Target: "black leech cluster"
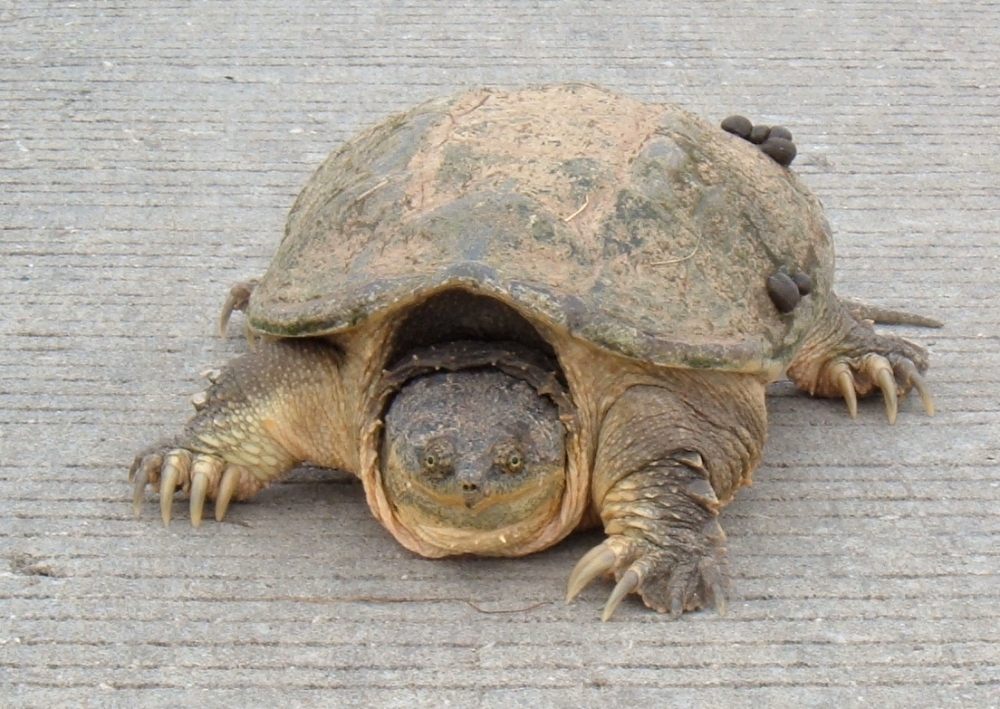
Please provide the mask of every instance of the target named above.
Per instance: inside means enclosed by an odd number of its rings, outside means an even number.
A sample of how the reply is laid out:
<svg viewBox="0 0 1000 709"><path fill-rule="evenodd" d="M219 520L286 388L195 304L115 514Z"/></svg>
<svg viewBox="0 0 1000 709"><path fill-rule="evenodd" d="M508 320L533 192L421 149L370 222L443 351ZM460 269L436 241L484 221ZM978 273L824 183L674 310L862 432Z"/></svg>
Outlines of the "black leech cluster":
<svg viewBox="0 0 1000 709"><path fill-rule="evenodd" d="M802 296L808 295L812 288L812 280L806 273L796 273L790 276L781 270L767 278L767 291L772 301L779 312L786 314L792 311L798 304Z"/></svg>
<svg viewBox="0 0 1000 709"><path fill-rule="evenodd" d="M760 147L761 151L783 166L789 166L797 154L791 131L782 126L753 125L749 119L740 115L732 115L721 122L722 129ZM810 275L800 272L790 275L783 271L779 271L767 278L767 291L778 312L785 314L792 312L802 297L809 294L813 288Z"/></svg>
<svg viewBox="0 0 1000 709"><path fill-rule="evenodd" d="M780 126L753 125L746 117L739 115L732 115L721 122L722 129L760 147L761 151L783 166L790 166L796 155L796 150L791 132L787 128Z"/></svg>

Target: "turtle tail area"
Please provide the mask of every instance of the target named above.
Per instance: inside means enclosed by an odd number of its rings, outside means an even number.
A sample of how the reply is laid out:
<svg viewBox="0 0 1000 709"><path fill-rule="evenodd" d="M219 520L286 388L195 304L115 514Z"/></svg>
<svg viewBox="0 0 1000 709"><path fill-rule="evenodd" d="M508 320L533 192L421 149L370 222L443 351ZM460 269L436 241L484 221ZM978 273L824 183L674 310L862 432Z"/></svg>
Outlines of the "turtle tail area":
<svg viewBox="0 0 1000 709"><path fill-rule="evenodd" d="M911 312L884 307L858 300L845 298L840 298L840 303L858 318L869 320L877 324L896 325L906 325L931 328L942 328L944 323L933 318Z"/></svg>
<svg viewBox="0 0 1000 709"><path fill-rule="evenodd" d="M787 370L788 377L802 390L814 396L845 399L851 417L857 416L857 399L882 391L890 424L896 421L899 398L907 395L911 389L916 389L928 414L934 415L934 403L923 377L929 365L928 354L924 347L897 336L874 331L873 322L893 322L935 327L941 324L936 321L895 311L871 310L870 306L857 307L858 303L832 297L826 314L808 336ZM906 316L905 320L884 318L885 313ZM865 317L874 314L874 318Z"/></svg>

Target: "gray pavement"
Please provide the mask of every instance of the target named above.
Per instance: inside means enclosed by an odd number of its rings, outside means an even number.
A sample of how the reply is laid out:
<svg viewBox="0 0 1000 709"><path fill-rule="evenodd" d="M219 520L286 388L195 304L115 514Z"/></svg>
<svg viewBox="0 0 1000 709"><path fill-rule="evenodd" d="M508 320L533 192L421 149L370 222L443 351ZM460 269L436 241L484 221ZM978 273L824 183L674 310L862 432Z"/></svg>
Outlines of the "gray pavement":
<svg viewBox="0 0 1000 709"><path fill-rule="evenodd" d="M8 0L0 5L0 707L350 707L1000 707L1000 326L1000 202L999 198L1000 6L989 2L495 2L149 2ZM139 521L131 518L124 471L136 448L176 430L189 413L188 396L202 387L197 373L246 349L245 341L213 338L215 315L229 283L264 270L297 190L326 154L358 129L420 100L469 85L572 80L595 81L642 99L677 101L716 121L734 111L793 128L800 153L795 166L826 205L838 239L838 291L890 306L905 306L948 322L944 330L896 329L930 348L938 415L931 419L911 400L890 428L878 402L864 403L855 422L841 404L810 400L779 384L770 400L771 438L755 483L723 515L736 585L727 616L699 612L674 623L629 601L607 625L596 620L609 586L597 583L570 607L561 602L566 575L595 537L574 538L543 554L516 561L417 559L401 548L367 515L360 487L342 475L306 469L230 512L230 523L191 529L182 518L165 531L151 508Z"/></svg>

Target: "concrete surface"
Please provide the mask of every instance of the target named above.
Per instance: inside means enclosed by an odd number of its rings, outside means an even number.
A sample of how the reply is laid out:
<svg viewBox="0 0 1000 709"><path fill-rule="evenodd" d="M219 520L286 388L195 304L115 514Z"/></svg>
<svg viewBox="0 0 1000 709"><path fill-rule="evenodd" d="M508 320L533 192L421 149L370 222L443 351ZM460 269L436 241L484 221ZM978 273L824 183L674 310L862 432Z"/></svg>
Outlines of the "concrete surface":
<svg viewBox="0 0 1000 709"><path fill-rule="evenodd" d="M5 0L0 6L0 698L2 707L650 707L1000 707L1000 421L998 126L1000 118L1000 5L988 2L516 2L389 0L341 3ZM230 512L231 523L191 529L183 518L165 531L150 507L139 521L131 518L124 470L137 448L180 427L202 370L244 350L246 342L214 338L214 318L230 282L262 272L281 234L284 216L300 186L327 153L361 127L422 99L469 85L571 80L597 81L643 99L675 100L716 121L733 111L792 127L801 153L795 166L825 202L837 234L840 292L942 318L945 330L897 329L930 348L938 415L931 419L910 399L891 428L876 400L851 421L843 404L809 400L779 385L771 401L771 439L755 485L724 513L736 586L727 617L698 612L673 623L628 601L608 625L596 620L610 586L597 583L570 607L561 602L567 572L596 538L584 536L522 561L426 561L407 554L367 515L360 488L339 475L307 470Z"/></svg>

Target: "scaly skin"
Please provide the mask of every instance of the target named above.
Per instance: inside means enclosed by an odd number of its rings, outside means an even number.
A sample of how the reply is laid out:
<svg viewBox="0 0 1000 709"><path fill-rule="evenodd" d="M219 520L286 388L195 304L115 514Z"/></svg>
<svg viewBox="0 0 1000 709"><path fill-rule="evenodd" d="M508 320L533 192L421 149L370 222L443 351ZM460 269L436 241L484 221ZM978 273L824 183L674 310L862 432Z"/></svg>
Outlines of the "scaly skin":
<svg viewBox="0 0 1000 709"><path fill-rule="evenodd" d="M601 428L592 486L594 503L600 512L608 538L579 561L569 580L568 601L596 577L612 572L618 582L606 604L602 619L607 620L627 593L638 592L647 606L676 618L684 610L695 610L711 599L722 612L728 579L722 542L726 539L717 519L720 507L729 501L738 487L747 483L759 459L766 435L765 383L754 376L680 371L664 373L662 386L637 385L630 388L611 406Z"/></svg>
<svg viewBox="0 0 1000 709"><path fill-rule="evenodd" d="M767 430L763 383L753 377L706 372L664 372L662 386L633 386L617 399L602 424L593 476L593 497L609 539L582 557L569 578L567 601L600 575L611 573L617 580L601 619L608 620L625 595L639 593L647 606L676 617L713 599L720 612L725 608L723 594L728 582L722 544L726 538L717 520L718 512L741 483L746 483L758 461ZM934 413L933 401L921 376L928 364L926 350L902 338L875 333L872 324L832 295L826 310L788 368L788 376L802 389L817 396L846 398L851 417L857 414L857 397L883 392L890 424L896 420L898 396L916 387L929 415Z"/></svg>
<svg viewBox="0 0 1000 709"><path fill-rule="evenodd" d="M923 348L902 338L876 333L871 324L831 294L826 313L806 339L787 370L788 377L801 389L815 396L845 399L852 419L857 414L857 397L864 397L881 390L885 399L889 423L895 423L898 397L916 388L928 414L934 415L933 401L921 375L928 367L927 353Z"/></svg>
<svg viewBox="0 0 1000 709"><path fill-rule="evenodd" d="M341 405L346 399L338 351L319 340L291 342L272 342L230 363L195 403L198 411L178 437L152 445L137 456L128 476L135 486L134 502L136 515L140 513L146 485L158 487L164 524L169 524L175 490L180 489L191 498L191 523L200 524L204 500L214 500L216 518L222 520L230 501L246 499L305 459L334 468L357 469L357 452L349 408Z"/></svg>

